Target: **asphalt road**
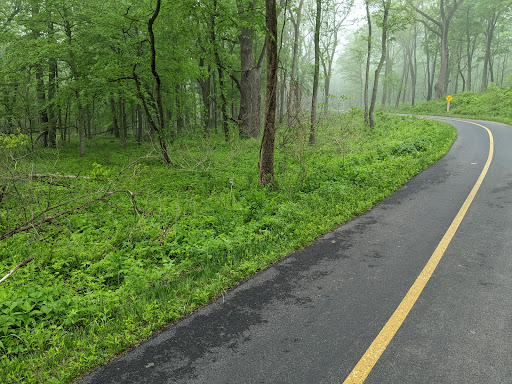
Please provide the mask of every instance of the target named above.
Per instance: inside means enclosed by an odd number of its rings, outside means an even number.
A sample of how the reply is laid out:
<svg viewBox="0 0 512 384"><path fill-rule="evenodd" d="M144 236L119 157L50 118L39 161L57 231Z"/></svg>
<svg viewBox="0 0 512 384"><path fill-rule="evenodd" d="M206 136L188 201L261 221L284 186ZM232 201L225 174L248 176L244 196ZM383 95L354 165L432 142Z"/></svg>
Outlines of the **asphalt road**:
<svg viewBox="0 0 512 384"><path fill-rule="evenodd" d="M458 129L459 137L448 154L436 164L416 177L400 190L373 209L319 239L305 249L292 254L214 302L83 379L80 383L245 383L342 383L354 368L399 305L434 252L479 178L489 155L490 137L484 128L468 123L451 121ZM512 127L496 123L478 122L490 129L494 138L494 158L480 188L438 266L407 317L367 377L366 383L512 383Z"/></svg>

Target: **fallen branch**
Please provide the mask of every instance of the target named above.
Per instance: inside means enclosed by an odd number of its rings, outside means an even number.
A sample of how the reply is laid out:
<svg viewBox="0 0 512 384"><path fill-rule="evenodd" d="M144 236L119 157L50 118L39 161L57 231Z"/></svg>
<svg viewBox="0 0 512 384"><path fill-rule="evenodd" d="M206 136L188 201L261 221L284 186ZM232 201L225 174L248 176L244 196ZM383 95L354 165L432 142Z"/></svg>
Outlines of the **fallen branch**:
<svg viewBox="0 0 512 384"><path fill-rule="evenodd" d="M98 180L103 180L103 179L96 177L81 176L69 175L49 174L30 174L29 173L28 178L56 178L77 179Z"/></svg>
<svg viewBox="0 0 512 384"><path fill-rule="evenodd" d="M15 271L24 266L34 259L34 257L32 256L23 261L15 267L6 275L0 280L0 284L1 284L9 278Z"/></svg>
<svg viewBox="0 0 512 384"><path fill-rule="evenodd" d="M50 216L46 216L45 214L59 207L74 201L76 201L84 198L88 196L83 196L57 205L49 208L43 212L33 218L21 226L14 229L6 233L0 234L0 242L15 235L19 233L25 232L29 230L40 226L46 223L51 222L60 217L81 209L90 205L96 202L103 201L112 195L124 191L117 190L113 191L105 192L97 198L89 200L82 204L65 210L56 214Z"/></svg>

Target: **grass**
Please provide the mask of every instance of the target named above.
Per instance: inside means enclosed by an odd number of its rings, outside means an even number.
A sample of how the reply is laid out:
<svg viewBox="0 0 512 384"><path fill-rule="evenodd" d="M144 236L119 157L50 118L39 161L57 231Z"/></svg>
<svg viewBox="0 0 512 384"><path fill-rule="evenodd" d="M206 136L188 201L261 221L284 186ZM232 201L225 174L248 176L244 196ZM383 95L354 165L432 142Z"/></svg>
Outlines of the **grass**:
<svg viewBox="0 0 512 384"><path fill-rule="evenodd" d="M512 124L512 87L499 87L490 82L488 89L484 92L464 92L453 95L454 98L450 105L450 112L447 113L447 103L445 99L438 99L419 103L414 106L403 105L396 109L392 109L386 108L386 111L399 112L421 115L432 115L458 117L472 118L482 120L486 120L499 122L507 124Z"/></svg>
<svg viewBox="0 0 512 384"><path fill-rule="evenodd" d="M97 137L88 143L86 158L78 157L77 142L56 150L41 150L20 159L15 170L22 176L28 173L78 175L94 178L22 180L17 191L25 200L18 204L19 216L15 215L15 202L11 209L11 226L17 219L21 222L29 206L36 212L65 198L116 188L123 191L49 224L0 242L0 271L7 271L31 254L35 259L0 286L0 383L66 383L133 346L292 251L303 247L321 235L372 207L445 154L455 139L455 129L447 124L420 119L379 115L376 130L368 130L357 113L334 115L317 127L317 144L309 147L307 127L299 127L294 130L279 129L275 162L276 182L272 190L257 185L258 140L235 140L227 144L216 137L206 141L193 135L178 138L173 147L173 169L165 168L157 155L145 157L152 147L130 144L123 150L112 137ZM0 234L7 229L5 199L0 205ZM136 164L122 171L131 161Z"/></svg>

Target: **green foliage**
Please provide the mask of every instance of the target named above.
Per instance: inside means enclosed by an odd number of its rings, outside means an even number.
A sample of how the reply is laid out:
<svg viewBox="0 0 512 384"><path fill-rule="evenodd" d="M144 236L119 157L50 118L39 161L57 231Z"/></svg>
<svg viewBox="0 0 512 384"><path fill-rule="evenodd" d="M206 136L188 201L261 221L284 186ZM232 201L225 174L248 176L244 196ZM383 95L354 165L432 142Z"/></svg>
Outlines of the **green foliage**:
<svg viewBox="0 0 512 384"><path fill-rule="evenodd" d="M430 145L430 139L422 137L417 137L403 143L391 149L391 154L394 156L402 156L409 155L415 152L420 151L427 151Z"/></svg>
<svg viewBox="0 0 512 384"><path fill-rule="evenodd" d="M465 92L454 95L450 107L449 116L463 116L471 118L494 120L498 120L507 123L512 122L511 116L512 116L512 87L499 87L490 82L488 89L484 92ZM409 106L401 106L399 110L402 112L421 114L442 115L446 115L446 100L443 99L439 100L434 100L417 104L413 107Z"/></svg>
<svg viewBox="0 0 512 384"><path fill-rule="evenodd" d="M354 109L348 114L335 114L317 126L317 144L309 147L306 135L296 134L292 141L281 139L276 152L276 182L272 191L257 184L258 141L250 139L226 143L214 136L210 141L180 138L181 153L172 152L175 169L166 168L157 157L144 157L134 171L137 175L118 181L134 195L121 194L70 215L65 219L0 242L0 271L7 272L30 254L35 260L19 270L0 287L0 382L67 382L132 346L256 272L376 204L446 152L455 138L454 130L447 125L420 119L377 115L377 128L370 131L363 122L360 111ZM143 156L149 148L128 145L121 153L108 137L98 137L89 143L89 157L79 159L74 155L77 143L60 150L57 159L52 149L27 155L26 159L33 172L85 175L89 178L73 178L50 185L42 179L33 179L27 191L38 191L41 203L58 200L72 193L102 190L125 164ZM0 204L0 213L5 213L5 205Z"/></svg>
<svg viewBox="0 0 512 384"><path fill-rule="evenodd" d="M19 131L18 134L4 134L0 133L0 149L13 149L23 147L28 145L29 141L29 139L27 135L21 134Z"/></svg>

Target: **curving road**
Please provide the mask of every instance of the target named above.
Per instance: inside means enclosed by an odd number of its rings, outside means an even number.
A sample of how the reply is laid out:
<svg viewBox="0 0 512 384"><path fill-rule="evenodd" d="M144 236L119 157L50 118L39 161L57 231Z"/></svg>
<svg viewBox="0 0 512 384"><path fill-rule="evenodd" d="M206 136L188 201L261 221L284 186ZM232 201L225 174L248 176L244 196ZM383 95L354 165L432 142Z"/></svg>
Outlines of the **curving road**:
<svg viewBox="0 0 512 384"><path fill-rule="evenodd" d="M512 127L503 124L438 118L457 126L459 137L448 154L375 208L317 240L314 244L289 256L196 313L83 379L80 383L295 383L325 383L362 382L366 376L366 383L512 383ZM424 269L437 253L439 262L432 275L423 277L423 285L416 289L416 298L404 299ZM394 311L404 302L411 304L409 309ZM396 329L391 331L384 326L391 323ZM479 187L473 199L466 200ZM370 345L378 346L367 354Z"/></svg>

